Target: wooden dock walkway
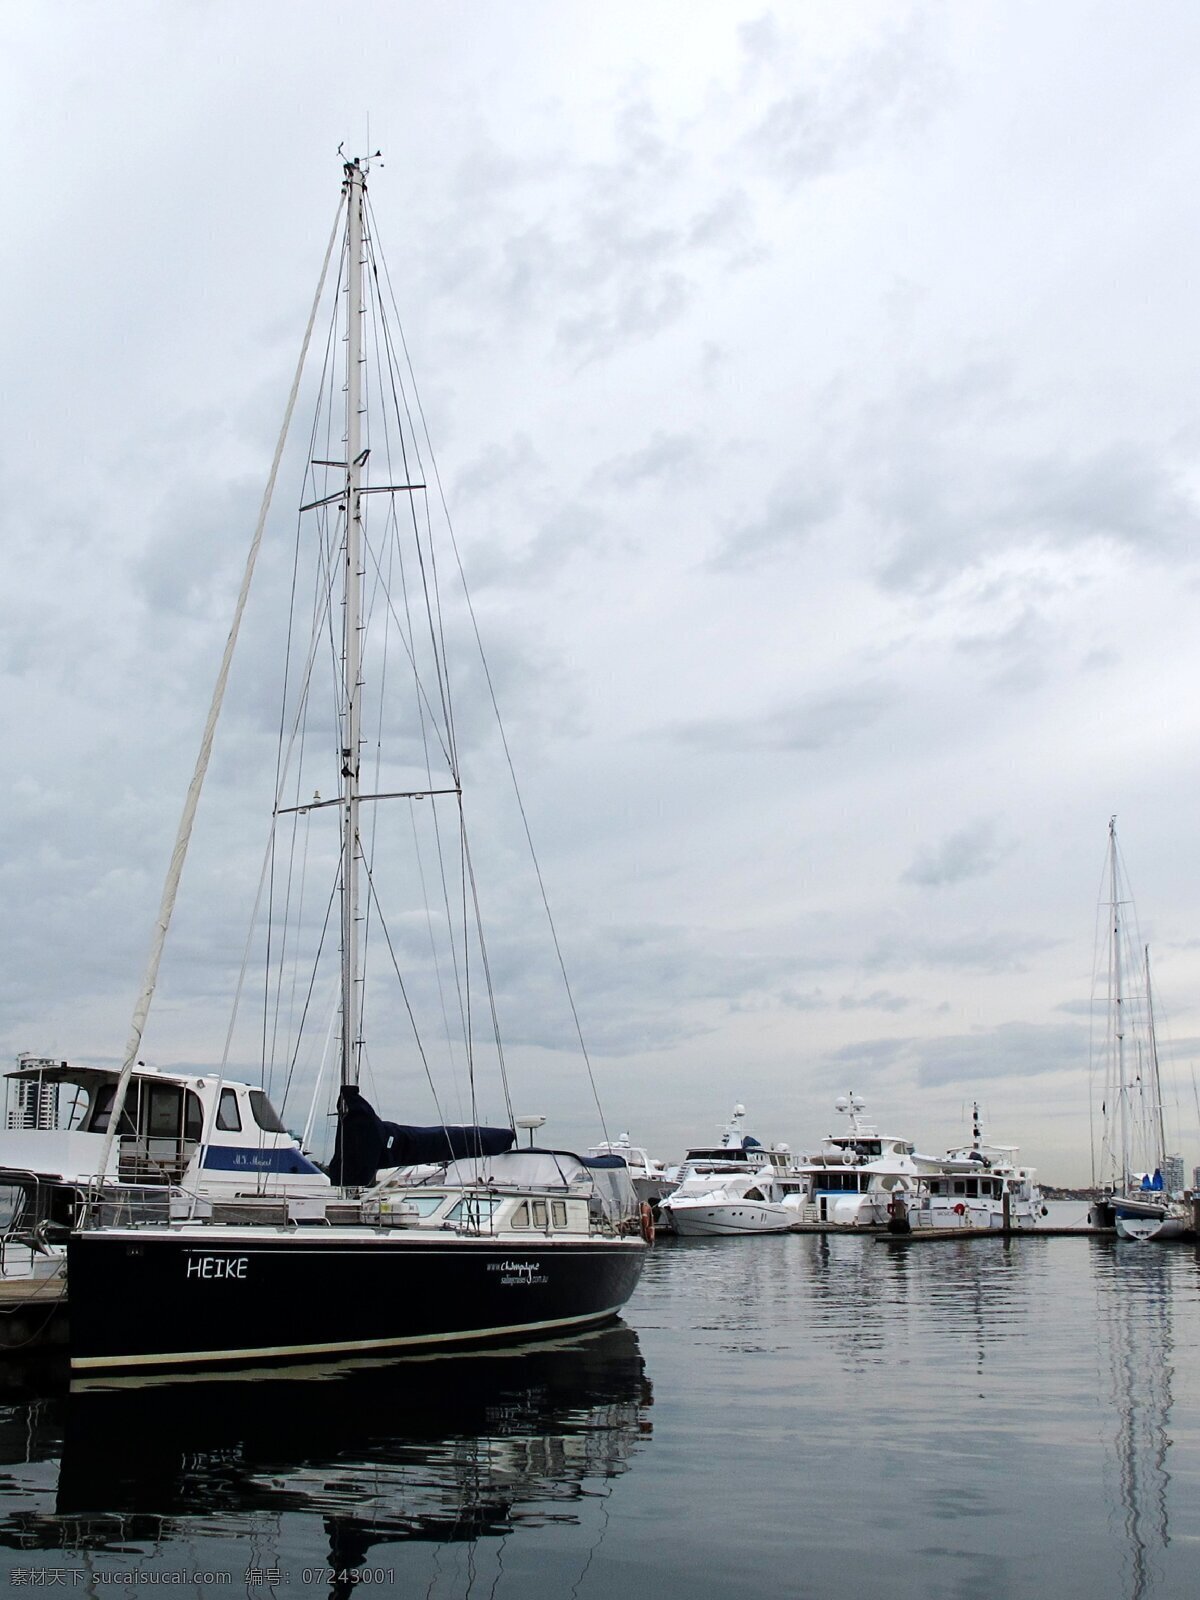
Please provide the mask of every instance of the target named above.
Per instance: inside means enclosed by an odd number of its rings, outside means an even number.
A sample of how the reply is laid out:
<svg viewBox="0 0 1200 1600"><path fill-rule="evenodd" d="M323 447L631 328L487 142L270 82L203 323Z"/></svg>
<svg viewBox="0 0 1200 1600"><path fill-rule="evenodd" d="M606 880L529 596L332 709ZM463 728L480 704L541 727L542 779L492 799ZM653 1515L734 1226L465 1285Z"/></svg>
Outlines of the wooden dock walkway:
<svg viewBox="0 0 1200 1600"><path fill-rule="evenodd" d="M0 1279L0 1356L66 1346L67 1339L67 1291L65 1270L39 1279Z"/></svg>

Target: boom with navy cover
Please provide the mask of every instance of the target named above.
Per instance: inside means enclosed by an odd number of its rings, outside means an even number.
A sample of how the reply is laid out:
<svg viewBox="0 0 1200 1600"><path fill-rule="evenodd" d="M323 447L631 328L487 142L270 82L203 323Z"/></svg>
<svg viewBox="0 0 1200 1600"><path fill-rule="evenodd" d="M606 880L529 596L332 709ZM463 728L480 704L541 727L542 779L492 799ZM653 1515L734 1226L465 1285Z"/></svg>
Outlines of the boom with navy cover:
<svg viewBox="0 0 1200 1600"><path fill-rule="evenodd" d="M514 1129L471 1125L407 1126L382 1120L355 1085L343 1085L339 1094L337 1131L334 1154L327 1169L333 1183L343 1187L362 1187L372 1184L382 1169L502 1154L514 1146L516 1135Z"/></svg>

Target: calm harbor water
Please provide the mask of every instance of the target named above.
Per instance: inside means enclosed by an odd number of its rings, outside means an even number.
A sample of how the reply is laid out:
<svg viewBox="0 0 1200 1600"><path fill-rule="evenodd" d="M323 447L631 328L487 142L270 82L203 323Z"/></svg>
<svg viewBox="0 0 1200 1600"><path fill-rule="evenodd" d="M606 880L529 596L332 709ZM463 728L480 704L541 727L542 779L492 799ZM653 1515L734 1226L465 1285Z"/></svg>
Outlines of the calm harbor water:
<svg viewBox="0 0 1200 1600"><path fill-rule="evenodd" d="M623 1325L579 1341L518 1352L218 1380L70 1388L55 1371L8 1367L0 1397L0 1565L9 1584L100 1594L349 1594L352 1587L445 1600L552 1600L652 1593L659 1600L775 1594L819 1598L858 1593L925 1600L1057 1596L1064 1600L1188 1600L1200 1590L1200 1262L1194 1249L1068 1238L902 1246L860 1237L795 1236L666 1242L655 1251Z"/></svg>

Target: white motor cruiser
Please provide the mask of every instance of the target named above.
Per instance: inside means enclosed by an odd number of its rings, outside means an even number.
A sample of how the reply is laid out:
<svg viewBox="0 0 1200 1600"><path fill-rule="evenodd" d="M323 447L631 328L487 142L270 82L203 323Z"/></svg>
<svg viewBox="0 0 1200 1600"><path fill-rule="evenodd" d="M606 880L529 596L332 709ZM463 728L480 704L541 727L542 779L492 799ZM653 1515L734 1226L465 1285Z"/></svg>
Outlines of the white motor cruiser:
<svg viewBox="0 0 1200 1600"><path fill-rule="evenodd" d="M631 1145L629 1133L624 1131L616 1141L603 1141L585 1151L588 1157L617 1156L625 1161L638 1200L654 1207L676 1186L676 1178L671 1176L666 1164L649 1156L645 1148Z"/></svg>
<svg viewBox="0 0 1200 1600"><path fill-rule="evenodd" d="M784 1204L785 1188L781 1177L791 1163L790 1149L785 1143L766 1147L744 1131L745 1108L738 1104L717 1145L689 1149L683 1163L668 1174L675 1186L658 1205L659 1223L664 1230L682 1235L723 1235L786 1231L795 1219Z"/></svg>
<svg viewBox="0 0 1200 1600"><path fill-rule="evenodd" d="M785 1204L795 1223L841 1227L886 1226L909 1194L915 1193L921 1175L938 1171L938 1162L916 1154L913 1142L894 1135L882 1135L865 1117L866 1103L852 1092L835 1101L837 1111L848 1119L847 1131L828 1135L820 1151L801 1159L787 1175Z"/></svg>
<svg viewBox="0 0 1200 1600"><path fill-rule="evenodd" d="M913 1191L896 1197L888 1226L898 1232L926 1229L983 1228L1008 1231L1033 1229L1047 1213L1031 1169L1015 1165L1017 1147L992 1145L983 1140L978 1103L973 1106L973 1144L948 1151L937 1174L919 1177Z"/></svg>

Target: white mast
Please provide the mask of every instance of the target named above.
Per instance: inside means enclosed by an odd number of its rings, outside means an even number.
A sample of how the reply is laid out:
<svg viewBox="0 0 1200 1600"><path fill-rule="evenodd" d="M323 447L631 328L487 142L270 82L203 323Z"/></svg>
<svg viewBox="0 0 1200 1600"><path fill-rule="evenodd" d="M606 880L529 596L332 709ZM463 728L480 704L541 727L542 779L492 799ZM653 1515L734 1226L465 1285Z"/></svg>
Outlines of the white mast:
<svg viewBox="0 0 1200 1600"><path fill-rule="evenodd" d="M1112 931L1111 976L1113 1000L1112 1012L1116 1047L1116 1067L1121 1156L1121 1188L1127 1190L1130 1183L1129 1112L1124 1053L1124 1028L1121 959L1121 934L1115 815L1110 818L1109 832L1110 850L1110 919Z"/></svg>
<svg viewBox="0 0 1200 1600"><path fill-rule="evenodd" d="M361 447L361 385L363 288L363 215L365 199L365 174L358 159L345 162L347 212L346 467L343 675L344 697L341 758L342 797L342 1083L358 1084L361 1048L358 946L359 924L359 793L361 657L361 477L366 454Z"/></svg>

